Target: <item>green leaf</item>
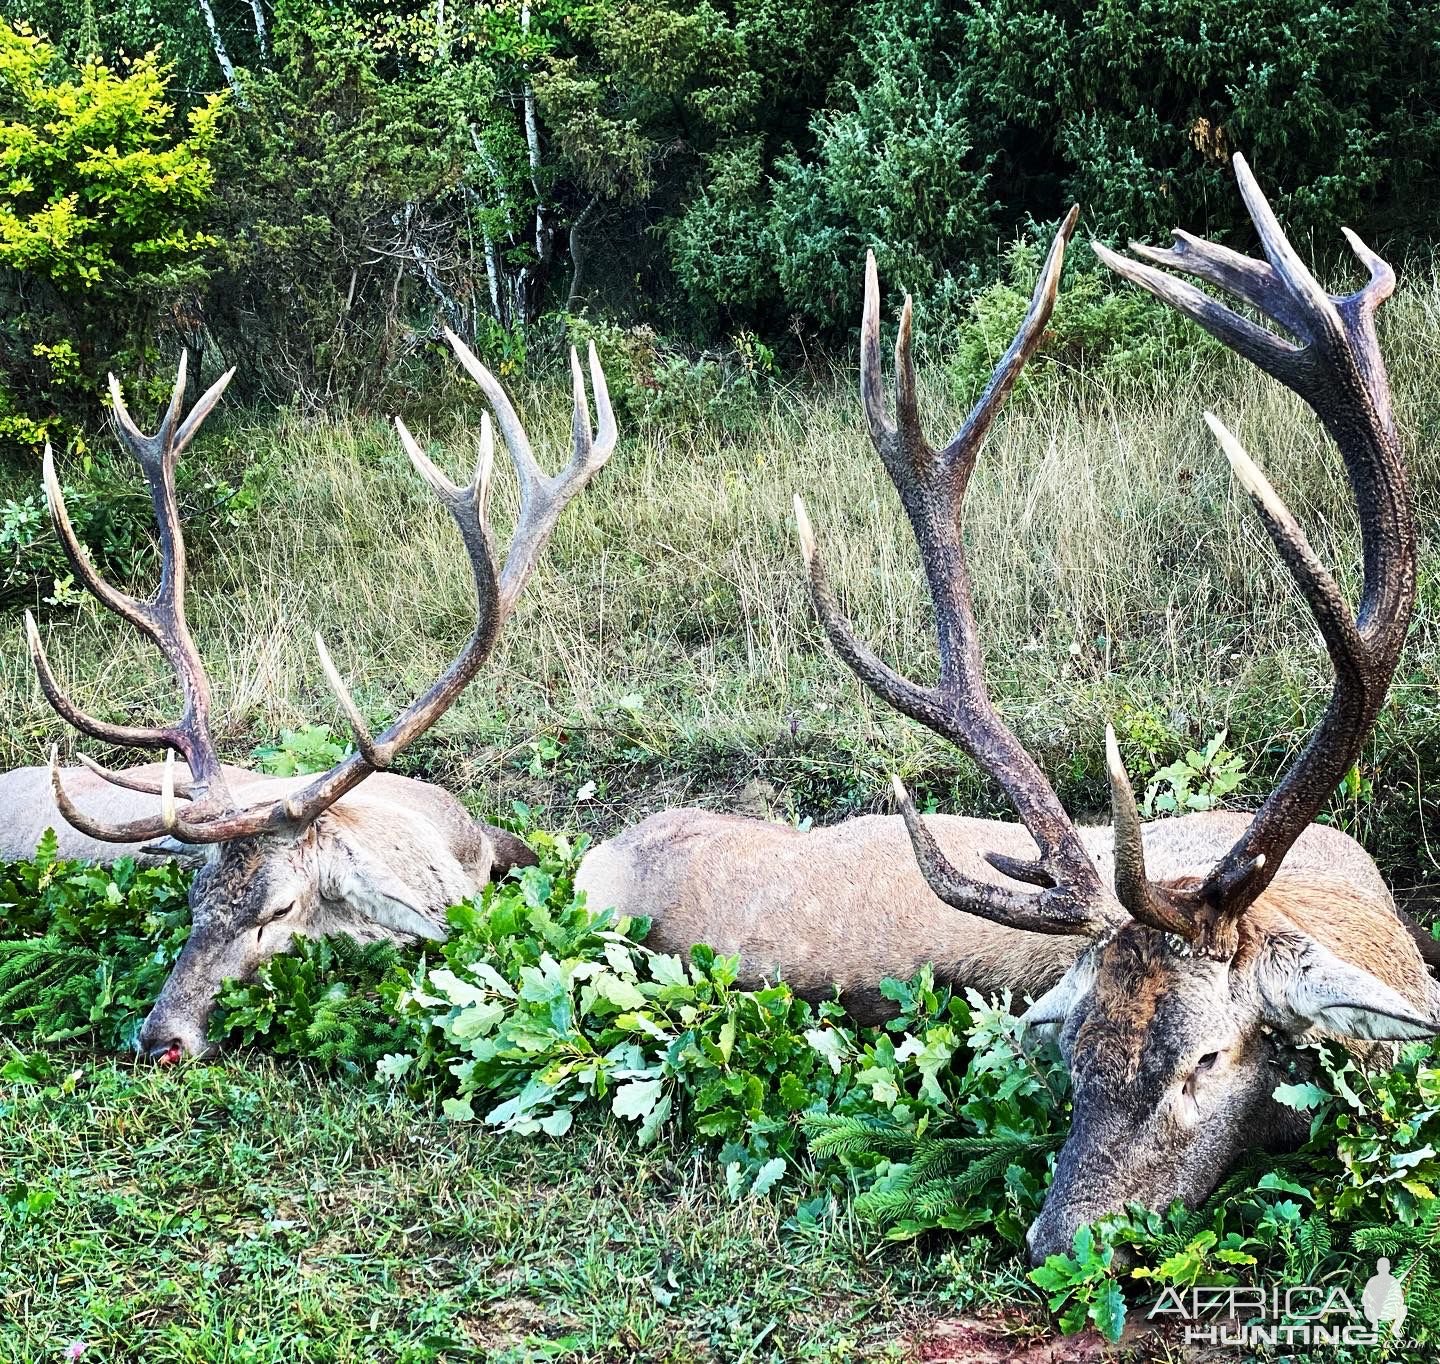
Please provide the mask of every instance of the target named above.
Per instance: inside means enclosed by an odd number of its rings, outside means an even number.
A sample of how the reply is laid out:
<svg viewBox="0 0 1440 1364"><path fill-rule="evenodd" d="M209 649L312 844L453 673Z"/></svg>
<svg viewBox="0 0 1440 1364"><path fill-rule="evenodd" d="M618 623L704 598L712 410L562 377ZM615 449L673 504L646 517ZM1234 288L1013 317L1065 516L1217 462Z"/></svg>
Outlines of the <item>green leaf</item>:
<svg viewBox="0 0 1440 1364"><path fill-rule="evenodd" d="M753 1198L764 1197L778 1184L786 1173L787 1163L783 1157L775 1157L763 1164L757 1173L748 1195Z"/></svg>
<svg viewBox="0 0 1440 1364"><path fill-rule="evenodd" d="M805 1040L816 1051L827 1060L833 1073L838 1075L842 1069L844 1045L844 1037L838 1029L811 1029L804 1033Z"/></svg>
<svg viewBox="0 0 1440 1364"><path fill-rule="evenodd" d="M655 954L649 958L649 968L652 979L664 985L685 986L690 984L683 962L676 956L664 954Z"/></svg>
<svg viewBox="0 0 1440 1364"><path fill-rule="evenodd" d="M637 1140L641 1146L649 1145L656 1137L659 1131L671 1112L672 1096L666 1093L644 1119L637 1135Z"/></svg>
<svg viewBox="0 0 1440 1364"><path fill-rule="evenodd" d="M446 1119L453 1121L472 1121L475 1116L472 1106L468 1098L456 1098L452 1097L444 1100L442 1104L442 1110Z"/></svg>
<svg viewBox="0 0 1440 1364"><path fill-rule="evenodd" d="M409 1054L393 1053L383 1056L376 1064L376 1074L378 1078L394 1082L400 1080L411 1070L415 1063L415 1057Z"/></svg>
<svg viewBox="0 0 1440 1364"><path fill-rule="evenodd" d="M1334 1097L1328 1092L1311 1082L1295 1084L1279 1084L1274 1091L1274 1097L1276 1101L1301 1112L1309 1111L1320 1107Z"/></svg>
<svg viewBox="0 0 1440 1364"><path fill-rule="evenodd" d="M1118 1341L1124 1329L1126 1314L1126 1303L1119 1285L1113 1281L1106 1281L1090 1303L1088 1315L1105 1338L1112 1342Z"/></svg>
<svg viewBox="0 0 1440 1364"><path fill-rule="evenodd" d="M618 1117L634 1120L647 1117L661 1097L662 1079L638 1079L627 1082L616 1089L612 1102L612 1112Z"/></svg>
<svg viewBox="0 0 1440 1364"><path fill-rule="evenodd" d="M609 971L603 971L592 978L588 985L598 996L620 1010L640 1010L646 1008L647 1000L635 984Z"/></svg>

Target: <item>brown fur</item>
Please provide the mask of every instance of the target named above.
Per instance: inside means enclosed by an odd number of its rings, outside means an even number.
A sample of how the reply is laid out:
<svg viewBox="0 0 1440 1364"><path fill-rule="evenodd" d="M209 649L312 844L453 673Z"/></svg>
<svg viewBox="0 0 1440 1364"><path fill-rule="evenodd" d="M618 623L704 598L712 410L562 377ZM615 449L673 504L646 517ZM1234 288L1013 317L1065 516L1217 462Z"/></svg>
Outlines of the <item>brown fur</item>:
<svg viewBox="0 0 1440 1364"><path fill-rule="evenodd" d="M789 826L697 809L657 813L589 852L576 879L594 909L612 906L653 920L650 942L664 951L683 952L699 941L742 957L742 981L751 985L780 974L805 998L829 996L837 987L847 1008L865 1022L884 1015L890 1007L875 988L886 976L904 979L931 962L941 980L982 991L1037 995L1056 983L1085 944L1080 938L1025 933L958 912L936 899L923 879L899 816L866 816L803 832ZM1145 848L1152 874L1168 881L1203 875L1246 827L1246 815L1209 811L1146 825ZM1034 856L1034 843L1018 823L933 815L926 820L949 858L963 873L999 884L1004 880L981 855L987 850L1021 858ZM1286 863L1287 874L1326 869L1387 907L1391 899L1372 861L1353 840L1333 829L1315 825L1298 840ZM1107 883L1113 875L1112 830L1096 825L1079 831Z"/></svg>

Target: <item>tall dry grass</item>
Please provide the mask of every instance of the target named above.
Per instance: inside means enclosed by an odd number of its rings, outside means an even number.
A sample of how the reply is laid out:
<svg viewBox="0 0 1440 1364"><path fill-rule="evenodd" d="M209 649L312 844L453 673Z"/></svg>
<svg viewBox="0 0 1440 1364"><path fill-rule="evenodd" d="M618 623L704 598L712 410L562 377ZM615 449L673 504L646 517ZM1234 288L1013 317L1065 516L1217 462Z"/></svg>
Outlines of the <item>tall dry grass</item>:
<svg viewBox="0 0 1440 1364"><path fill-rule="evenodd" d="M865 634L896 667L924 677L934 668L927 602L911 537L846 386L829 393L776 396L740 438L701 424L627 430L608 468L565 516L492 662L418 754L422 767L493 808L516 796L536 799L550 818L612 824L638 809L680 799L789 805L826 815L877 798L886 768L958 784L955 797L992 807L996 798L944 744L871 702L829 650L811 617L792 536L791 493L805 494L833 579ZM1011 403L985 449L966 509L971 568L993 688L1010 720L1075 799L1096 793L1103 719L1115 716L1138 764L1227 725L1259 774L1271 773L1302 738L1328 687L1328 668L1307 615L1200 418L1205 407L1218 411L1261 463L1352 592L1358 575L1358 533L1340 462L1311 415L1277 385L1235 361L1208 361L1166 388L1101 386L1082 375L1055 375ZM239 417L224 437L278 466L261 508L238 527L195 546L190 613L216 691L224 749L242 761L255 741L307 720L341 724L310 643L318 627L361 702L382 719L431 680L471 626L469 576L452 527L378 420L246 422ZM1375 748L1391 781L1406 763L1431 771L1436 727L1440 401L1433 385L1440 340L1440 279L1413 279L1385 312L1384 339L1422 516L1421 605L1395 704ZM96 608L53 618L44 628L53 662L82 703L107 716L153 717L174 707L173 685L154 652ZM39 762L53 739L69 750L74 738L50 714L29 672L18 619L5 624L0 691L7 716L0 761ZM517 394L542 460L557 466L567 450L567 411L559 388ZM416 432L454 473L473 460L473 426ZM938 437L964 416L939 371L924 376L924 409ZM512 485L503 477L497 520L503 542ZM559 758L531 749L537 733L557 740ZM574 793L593 776L598 795L577 810ZM1421 779L1409 827L1420 828Z"/></svg>

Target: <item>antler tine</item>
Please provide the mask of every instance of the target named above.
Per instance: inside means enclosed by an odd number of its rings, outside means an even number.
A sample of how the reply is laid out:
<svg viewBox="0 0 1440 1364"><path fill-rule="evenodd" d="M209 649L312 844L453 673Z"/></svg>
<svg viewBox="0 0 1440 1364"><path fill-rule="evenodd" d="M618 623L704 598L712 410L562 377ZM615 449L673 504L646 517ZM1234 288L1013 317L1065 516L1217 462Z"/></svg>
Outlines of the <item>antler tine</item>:
<svg viewBox="0 0 1440 1364"><path fill-rule="evenodd" d="M462 492L428 457L410 432L401 418L396 416L393 420L403 447L413 466L441 500L447 504Z"/></svg>
<svg viewBox="0 0 1440 1364"><path fill-rule="evenodd" d="M47 440L42 457L42 478L51 519L66 555L87 590L109 609L150 636L153 626L140 601L110 584L95 568L86 550L73 528L55 468L52 445Z"/></svg>
<svg viewBox="0 0 1440 1364"><path fill-rule="evenodd" d="M177 456L184 452L203 423L223 395L236 372L236 367L232 367L221 375L197 401L180 425L173 438L172 453Z"/></svg>
<svg viewBox="0 0 1440 1364"><path fill-rule="evenodd" d="M866 254L861 332L860 386L863 410L874 445L882 454L897 429L886 414L880 353L879 293L877 266L873 249Z"/></svg>
<svg viewBox="0 0 1440 1364"><path fill-rule="evenodd" d="M70 825L84 834L99 841L123 843L139 843L161 837L169 831L162 815L157 815L120 824L111 824L91 818L75 806L64 786L59 765L58 745L52 745L49 758L49 769L53 798L62 816Z"/></svg>
<svg viewBox="0 0 1440 1364"><path fill-rule="evenodd" d="M381 770L388 768L393 758L393 749L379 750L364 719L333 662L321 633L317 630L314 636L315 647L326 679L345 713L351 728L356 747L372 769Z"/></svg>
<svg viewBox="0 0 1440 1364"><path fill-rule="evenodd" d="M1332 313L1329 296L1292 246L1243 155L1237 152L1231 157L1240 194L1259 236L1262 249L1280 281L1312 326L1321 321L1329 321Z"/></svg>
<svg viewBox="0 0 1440 1364"><path fill-rule="evenodd" d="M558 476L547 477L537 464L519 418L497 380L460 339L447 329L446 335L461 362L489 399L521 485L520 513L504 569L497 575L488 515L495 441L488 413L483 414L476 471L472 482L461 488L435 466L398 416L395 423L402 444L413 464L451 514L462 537L471 566L477 601L477 622L469 640L435 684L403 710L381 735L373 737L318 632L315 641L322 669L350 725L358 751L285 800L247 811L229 821L229 836L309 823L374 771L391 766L395 756L438 720L483 666L564 505L581 490L613 450L618 435L603 373L592 344L590 356L599 428L592 434L578 359L572 351L572 375L575 405L572 460Z"/></svg>
<svg viewBox="0 0 1440 1364"><path fill-rule="evenodd" d="M444 334L461 365L481 389L495 414L495 419L515 467L521 486L522 501L527 497L532 487L543 481L545 477L536 460L526 432L503 386L465 343L446 326Z"/></svg>
<svg viewBox="0 0 1440 1364"><path fill-rule="evenodd" d="M1049 783L995 710L987 692L960 527L968 478L983 438L1024 363L1039 342L1054 305L1065 246L1078 220L1073 209L1057 232L1023 324L961 431L938 455L921 432L912 356L913 306L906 299L896 344L896 419L885 415L879 361L879 292L873 255L867 256L860 367L862 403L872 439L901 498L914 531L934 605L940 656L940 679L937 687L923 687L889 669L859 638L835 601L803 502L796 497L796 522L816 613L839 654L865 684L889 704L957 745L1002 785L1038 846L1034 861L988 854L988 862L1008 878L1041 888L1033 895L962 873L949 863L900 788L896 790L918 861L934 893L953 907L1014 926L1060 933L1096 932L1115 922L1121 913Z"/></svg>
<svg viewBox="0 0 1440 1364"><path fill-rule="evenodd" d="M1111 798L1115 866L1114 885L1117 899L1133 918L1163 931L1190 937L1191 923L1163 888L1152 884L1147 875L1141 824L1128 774L1124 766L1113 727L1106 725L1106 756Z"/></svg>
<svg viewBox="0 0 1440 1364"><path fill-rule="evenodd" d="M1219 443L1235 477L1248 496L1256 512L1298 586L1317 623L1337 673L1347 676L1358 674L1365 666L1366 647L1337 583L1312 548L1305 533L1268 480L1224 423L1208 410L1202 416Z"/></svg>
<svg viewBox="0 0 1440 1364"><path fill-rule="evenodd" d="M582 466L588 461L592 451L589 405L585 389L584 378L576 348L572 344L569 355L572 385L572 460L567 469Z"/></svg>
<svg viewBox="0 0 1440 1364"><path fill-rule="evenodd" d="M987 386L961 427L947 444L941 456L946 461L967 467L972 465L991 425L1021 372L1042 339L1057 299L1066 249L1078 223L1080 209L1077 203L1071 207L1053 239L1025 316L1011 344L995 369Z"/></svg>
<svg viewBox="0 0 1440 1364"><path fill-rule="evenodd" d="M1039 894L1021 893L963 875L949 862L923 820L900 778L892 776L892 789L922 875L937 897L954 908L1014 929L1052 935L1090 934L1099 927L1092 907L1075 897L1046 890Z"/></svg>
<svg viewBox="0 0 1440 1364"><path fill-rule="evenodd" d="M590 461L596 468L608 460L618 442L618 427L608 390L608 382L599 359L595 343L592 339L587 346L587 358L596 405L596 431Z"/></svg>
<svg viewBox="0 0 1440 1364"><path fill-rule="evenodd" d="M1115 273L1147 290L1200 325L1208 332L1252 364L1288 383L1297 349L1294 345L1220 303L1197 287L1116 253L1098 242L1092 241L1091 248L1100 260ZM1193 270L1193 258L1149 248L1146 253L1152 259L1164 259L1164 263L1178 269Z"/></svg>
<svg viewBox="0 0 1440 1364"><path fill-rule="evenodd" d="M107 382L112 404L112 409L123 437L127 438L127 443L144 444L149 438L142 433L128 411L119 381L113 373L108 373Z"/></svg>
<svg viewBox="0 0 1440 1364"><path fill-rule="evenodd" d="M129 772L112 770L102 765L83 753L77 752L74 757L87 769L108 783L121 788L151 795L161 795L163 787L160 782L138 777ZM174 792L186 800L193 799L193 789L188 782L172 783Z"/></svg>
<svg viewBox="0 0 1440 1364"><path fill-rule="evenodd" d="M1134 249L1156 264L1185 271L1233 293L1279 325L1295 340L1285 339L1241 317L1193 286L1096 246L1104 263L1190 316L1232 349L1295 391L1313 409L1340 449L1359 509L1364 555L1364 580L1359 611L1354 614L1284 503L1224 424L1207 412L1209 424L1311 611L1330 655L1336 676L1330 702L1300 756L1277 784L1234 846L1195 890L1167 892L1168 901L1183 914L1200 949L1220 959L1235 952L1240 919L1277 873L1287 852L1359 757L1399 660L1415 595L1415 528L1404 464L1392 416L1388 382L1374 327L1375 311L1395 287L1392 268L1347 229L1346 238L1370 276L1362 290L1342 298L1326 294L1293 249L1242 156L1235 156L1238 185L1267 257L1260 262L1179 232L1172 250Z"/></svg>
<svg viewBox="0 0 1440 1364"><path fill-rule="evenodd" d="M173 448L188 378L188 351L182 348L177 366L177 371L170 400L155 439L156 443L163 449L169 450Z"/></svg>
<svg viewBox="0 0 1440 1364"><path fill-rule="evenodd" d="M1368 271L1370 278L1366 286L1346 303L1353 303L1357 310L1373 314L1383 302L1392 295L1396 286L1396 275L1394 269L1376 253L1350 227L1341 227L1342 232L1355 255Z"/></svg>
<svg viewBox="0 0 1440 1364"><path fill-rule="evenodd" d="M51 706L61 718L74 728L102 742L123 746L156 749L168 747L173 737L169 728L127 726L99 720L78 707L60 686L49 661L32 614L27 609L24 619L28 648L43 693Z"/></svg>
<svg viewBox="0 0 1440 1364"><path fill-rule="evenodd" d="M912 452L922 457L933 458L935 454L924 437L918 402L918 390L912 349L913 331L913 304L911 296L908 292L905 296L895 342L895 393L896 427L910 434Z"/></svg>
<svg viewBox="0 0 1440 1364"><path fill-rule="evenodd" d="M933 726L943 709L943 700L938 689L917 684L897 673L881 660L858 635L853 625L841 609L828 578L812 524L801 495L795 493L793 503L799 542L808 572L813 608L837 652L862 682L888 704L911 718Z"/></svg>

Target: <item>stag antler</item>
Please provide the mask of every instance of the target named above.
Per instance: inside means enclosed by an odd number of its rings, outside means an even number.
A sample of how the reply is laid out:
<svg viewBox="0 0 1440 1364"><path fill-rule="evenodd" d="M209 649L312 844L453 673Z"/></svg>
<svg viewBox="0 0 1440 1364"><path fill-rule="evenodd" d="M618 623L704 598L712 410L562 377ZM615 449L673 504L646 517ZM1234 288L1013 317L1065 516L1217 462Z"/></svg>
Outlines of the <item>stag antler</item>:
<svg viewBox="0 0 1440 1364"><path fill-rule="evenodd" d="M373 772L390 766L396 755L437 721L486 661L563 508L605 462L616 444L617 431L604 374L592 343L588 355L598 423L593 436L579 357L571 350L574 403L572 460L553 478L540 470L518 417L500 385L463 342L447 328L446 339L493 406L521 484L521 506L504 568L497 572L487 513L495 447L488 412L483 419L475 480L463 488L454 484L430 461L398 417L395 425L408 456L456 521L469 559L476 588L477 620L473 634L445 672L378 737L371 735L318 633L315 641L323 670L351 724L358 750L288 798L239 810L226 784L209 728L209 687L183 611L185 553L174 489L174 462L218 399L234 370L215 384L176 428L186 377L183 357L171 404L156 436L145 437L131 421L113 377L111 387L122 437L141 462L153 495L160 532L163 571L154 597L142 602L116 590L93 569L69 522L48 447L45 458L46 489L56 527L80 578L101 602L151 636L170 660L186 698L182 720L171 726L140 728L98 721L75 706L57 685L32 618L25 617L31 651L44 693L61 716L83 732L110 743L169 750L160 787L87 761L92 770L116 784L160 795L159 815L117 826L85 817L63 790L56 751L51 752L52 785L61 814L79 831L104 841L141 842L168 833L191 843L208 843L305 826ZM183 789L175 783L173 757L177 750L188 761L193 779ZM196 802L177 810L177 793Z"/></svg>
<svg viewBox="0 0 1440 1364"><path fill-rule="evenodd" d="M1184 313L1232 349L1297 393L1313 409L1341 451L1360 516L1364 566L1359 613L1355 616L1286 506L1231 433L1210 413L1205 416L1316 620L1337 675L1331 699L1303 752L1270 794L1241 837L1197 888L1182 890L1156 885L1146 877L1132 792L1113 747L1111 764L1117 811L1129 807L1123 824L1117 812L1117 865L1126 869L1119 896L1136 917L1181 931L1207 953L1225 959L1235 951L1239 920L1276 875L1287 852L1359 757L1386 695L1404 643L1416 590L1416 537L1408 483L1374 324L1378 307L1394 291L1395 272L1347 227L1344 236L1371 278L1362 289L1346 296L1329 295L1292 248L1242 155L1233 157L1237 181L1267 259L1255 260L1177 230L1175 247L1163 250L1132 243L1131 250L1148 261L1195 276L1233 294L1295 338L1293 342L1241 316L1187 282L1093 244L1103 263Z"/></svg>
<svg viewBox="0 0 1440 1364"><path fill-rule="evenodd" d="M79 708L57 683L31 613L25 612L26 637L42 689L56 712L71 725L94 738L117 745L178 751L187 759L198 795L212 791L222 800L229 796L209 729L209 685L186 621L184 607L186 559L174 479L176 460L220 398L235 371L230 369L201 397L182 424L179 419L186 383L186 359L182 353L172 397L159 429L153 437L142 434L131 419L113 374L109 382L121 440L141 464L154 508L162 557L161 577L153 595L142 601L116 588L98 573L71 525L48 441L43 455L43 478L49 509L62 544L80 580L99 601L154 641L173 669L185 700L180 720L157 727L134 727L100 721Z"/></svg>
<svg viewBox="0 0 1440 1364"><path fill-rule="evenodd" d="M961 530L964 497L984 438L1022 368L1039 343L1054 306L1065 250L1079 216L1074 207L1056 234L1024 320L986 388L957 434L940 451L929 445L921 426L912 353L912 302L907 294L895 346L896 392L894 421L884 412L879 339L879 288L873 252L867 256L861 342L861 395L870 436L898 492L915 534L935 611L940 664L939 685L924 687L895 673L861 641L835 601L803 503L796 498L796 518L816 612L839 653L866 685L892 706L959 746L1003 787L1037 845L1038 857L1026 861L988 853L987 860L1007 877L1042 889L1029 893L960 873L945 857L897 779L895 791L921 869L936 895L951 906L1012 927L1053 934L1095 932L1123 917L1048 781L996 711L987 693Z"/></svg>

